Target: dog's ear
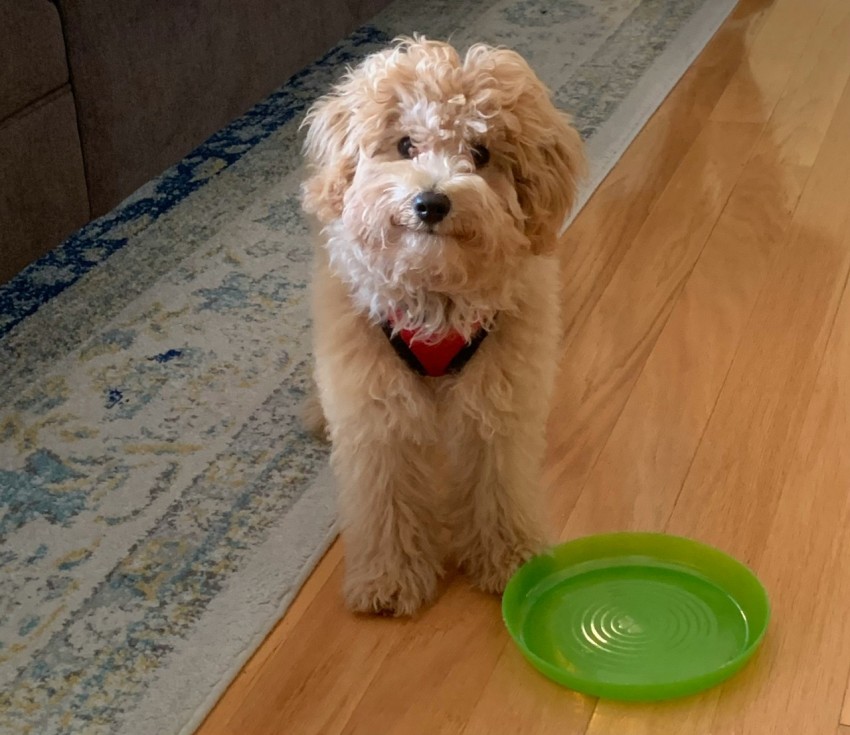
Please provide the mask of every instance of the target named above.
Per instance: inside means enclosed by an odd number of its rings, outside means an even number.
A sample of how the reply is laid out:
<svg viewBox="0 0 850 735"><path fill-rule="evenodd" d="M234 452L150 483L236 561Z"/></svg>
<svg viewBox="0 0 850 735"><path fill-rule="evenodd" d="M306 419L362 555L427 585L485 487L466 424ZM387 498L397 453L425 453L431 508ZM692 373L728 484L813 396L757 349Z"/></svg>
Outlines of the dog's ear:
<svg viewBox="0 0 850 735"><path fill-rule="evenodd" d="M569 117L554 108L546 94L529 103L537 108L534 112L528 108L521 115L534 114L533 131L525 127L520 146L525 155L519 156L514 172L515 187L520 205L526 217L524 228L536 254L549 254L554 252L560 230L575 203L578 187L586 168L582 142Z"/></svg>
<svg viewBox="0 0 850 735"><path fill-rule="evenodd" d="M330 93L316 101L309 110L302 125L307 128L304 150L311 173L302 186L302 202L306 211L316 215L320 222L327 223L341 215L344 195L354 176L359 155L358 146L352 142L351 119L352 101L346 98L347 85L344 81Z"/></svg>
<svg viewBox="0 0 850 735"><path fill-rule="evenodd" d="M554 250L559 231L575 202L578 186L586 167L581 138L571 123L570 117L554 107L549 90L537 77L524 59L514 51L479 44L470 48L465 62L483 79L495 80L497 84L486 83L493 91L493 99L507 125L505 133L509 147L509 156L519 204L525 216L525 230L535 253L549 253Z"/></svg>

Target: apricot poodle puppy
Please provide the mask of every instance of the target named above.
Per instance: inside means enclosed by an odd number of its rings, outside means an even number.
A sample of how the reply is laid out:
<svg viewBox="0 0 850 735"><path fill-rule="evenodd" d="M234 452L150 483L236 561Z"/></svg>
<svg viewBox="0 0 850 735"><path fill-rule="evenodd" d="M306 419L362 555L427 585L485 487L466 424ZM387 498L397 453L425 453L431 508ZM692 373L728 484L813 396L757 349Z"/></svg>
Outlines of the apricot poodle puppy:
<svg viewBox="0 0 850 735"><path fill-rule="evenodd" d="M539 478L560 334L557 235L573 202L584 163L581 142L568 117L554 108L547 90L517 52L478 44L462 57L448 44L419 38L401 39L388 49L369 56L311 108L305 121L309 175L303 187L303 207L318 220L321 231L313 284L317 404L309 412L314 428L325 427L332 443L332 463L340 490L339 506L346 559L345 599L352 611L411 614L434 597L446 563L456 563L483 590L500 593L518 565L541 549L545 540L539 515Z"/></svg>

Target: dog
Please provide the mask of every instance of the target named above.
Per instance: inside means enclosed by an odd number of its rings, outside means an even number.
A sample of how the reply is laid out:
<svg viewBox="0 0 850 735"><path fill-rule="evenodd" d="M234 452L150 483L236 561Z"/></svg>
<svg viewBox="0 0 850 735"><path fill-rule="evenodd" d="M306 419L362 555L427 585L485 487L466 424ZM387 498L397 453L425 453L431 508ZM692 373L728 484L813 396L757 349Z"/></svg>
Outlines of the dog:
<svg viewBox="0 0 850 735"><path fill-rule="evenodd" d="M554 108L549 92L518 52L476 44L462 56L447 43L417 37L397 39L390 48L370 55L309 109L304 122L308 174L302 186L302 205L321 229L312 284L316 401L307 413L314 430L325 426L332 445L331 462L339 487L339 510L345 554L344 596L350 610L409 616L434 599L447 563L455 563L482 590L500 594L516 567L545 547L539 487L549 402L555 376L560 333L557 243L559 231L572 207L585 164L581 139L568 116Z"/></svg>

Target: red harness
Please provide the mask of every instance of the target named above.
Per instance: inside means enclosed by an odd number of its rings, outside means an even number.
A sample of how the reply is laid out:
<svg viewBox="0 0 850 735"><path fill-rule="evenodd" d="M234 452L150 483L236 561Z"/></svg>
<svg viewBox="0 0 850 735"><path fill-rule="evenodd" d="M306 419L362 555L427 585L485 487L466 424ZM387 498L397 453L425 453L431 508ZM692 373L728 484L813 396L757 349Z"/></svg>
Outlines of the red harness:
<svg viewBox="0 0 850 735"><path fill-rule="evenodd" d="M457 332L453 332L437 342L417 338L417 332L413 330L401 330L394 336L391 324L385 323L382 328L394 349L410 368L421 375L431 377L439 377L460 372L473 356L489 332L480 327L469 342Z"/></svg>

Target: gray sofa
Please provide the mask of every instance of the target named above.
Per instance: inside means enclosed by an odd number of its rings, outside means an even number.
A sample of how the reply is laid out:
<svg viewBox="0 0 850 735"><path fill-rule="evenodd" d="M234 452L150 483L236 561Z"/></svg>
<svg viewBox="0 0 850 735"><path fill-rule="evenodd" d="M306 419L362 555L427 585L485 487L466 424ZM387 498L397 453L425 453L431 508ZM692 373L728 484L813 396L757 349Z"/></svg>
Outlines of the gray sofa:
<svg viewBox="0 0 850 735"><path fill-rule="evenodd" d="M144 183L180 159L201 142L282 84L292 75L387 4L386 0L47 0L0 0L0 283L8 279L90 219L108 211Z"/></svg>

